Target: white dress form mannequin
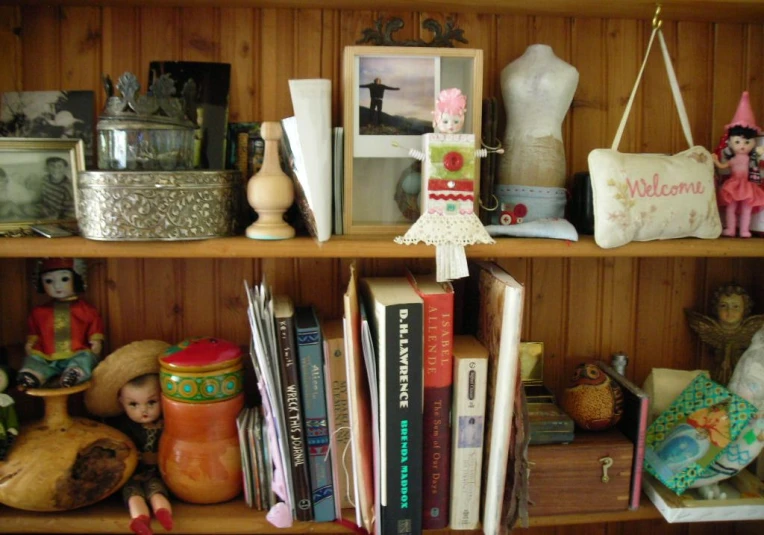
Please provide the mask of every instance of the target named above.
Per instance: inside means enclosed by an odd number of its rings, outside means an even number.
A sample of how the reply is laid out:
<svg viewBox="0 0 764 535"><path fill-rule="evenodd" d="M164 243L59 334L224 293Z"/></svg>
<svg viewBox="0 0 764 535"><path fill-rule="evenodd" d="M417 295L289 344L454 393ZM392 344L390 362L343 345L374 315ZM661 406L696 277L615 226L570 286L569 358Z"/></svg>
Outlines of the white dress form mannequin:
<svg viewBox="0 0 764 535"><path fill-rule="evenodd" d="M524 54L506 66L501 73L501 87L507 115L507 124L504 140L505 154L501 157L498 184L503 185L517 185L565 188L566 170L564 148L562 140L561 125L572 101L580 76L576 69L556 56L549 45L535 44L528 47Z"/></svg>

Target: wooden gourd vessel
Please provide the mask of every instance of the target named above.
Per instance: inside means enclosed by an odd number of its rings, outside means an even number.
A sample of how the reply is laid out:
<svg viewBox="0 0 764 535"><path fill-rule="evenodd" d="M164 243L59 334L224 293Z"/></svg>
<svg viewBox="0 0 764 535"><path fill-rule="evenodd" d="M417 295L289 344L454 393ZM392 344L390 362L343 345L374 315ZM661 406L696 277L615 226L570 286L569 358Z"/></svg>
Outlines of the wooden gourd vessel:
<svg viewBox="0 0 764 535"><path fill-rule="evenodd" d="M23 427L5 462L0 462L0 503L23 510L42 512L65 511L89 505L102 500L121 488L136 468L138 460L138 453L132 441L123 433L111 427L86 418L70 417L67 411L68 396L88 389L90 383L86 382L69 388L40 388L27 390L27 394L42 397L45 404L45 411L43 419Z"/></svg>

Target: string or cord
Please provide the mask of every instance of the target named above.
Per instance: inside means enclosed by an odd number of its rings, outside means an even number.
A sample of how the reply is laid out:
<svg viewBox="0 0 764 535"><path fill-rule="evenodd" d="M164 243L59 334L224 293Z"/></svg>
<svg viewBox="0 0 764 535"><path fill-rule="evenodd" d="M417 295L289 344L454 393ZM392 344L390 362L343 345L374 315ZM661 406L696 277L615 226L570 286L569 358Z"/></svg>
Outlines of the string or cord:
<svg viewBox="0 0 764 535"><path fill-rule="evenodd" d="M504 151L502 145L500 141L498 141L498 145L494 147L488 145L484 142L481 139L481 146L489 151L494 152L496 152L502 155Z"/></svg>
<svg viewBox="0 0 764 535"><path fill-rule="evenodd" d="M350 482L350 474L346 467L346 456L348 451L351 446L353 441L350 426L343 426L338 428L331 434L332 438L336 438L335 436L339 431L348 430L349 439L344 448L341 457L342 468L345 481L346 496L345 497L354 508L355 504L354 498L350 496L349 491L351 487ZM331 440L330 445L324 457L325 463L331 452Z"/></svg>
<svg viewBox="0 0 764 535"><path fill-rule="evenodd" d="M479 204L484 210L489 211L494 211L498 208L500 203L499 200L495 194L491 194L491 198L495 201L495 205L492 207L487 207L483 204L482 199L478 199Z"/></svg>

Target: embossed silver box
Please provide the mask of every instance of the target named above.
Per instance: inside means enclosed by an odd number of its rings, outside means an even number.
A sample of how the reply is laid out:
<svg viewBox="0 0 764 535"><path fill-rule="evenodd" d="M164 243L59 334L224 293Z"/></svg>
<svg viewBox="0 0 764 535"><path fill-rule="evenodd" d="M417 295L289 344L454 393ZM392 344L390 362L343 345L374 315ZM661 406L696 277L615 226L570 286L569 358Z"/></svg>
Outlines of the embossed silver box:
<svg viewBox="0 0 764 535"><path fill-rule="evenodd" d="M91 171L78 173L75 189L78 225L82 236L89 239L111 241L194 240L228 236L234 233L242 189L242 180L239 171L218 171L194 170L190 171Z"/></svg>

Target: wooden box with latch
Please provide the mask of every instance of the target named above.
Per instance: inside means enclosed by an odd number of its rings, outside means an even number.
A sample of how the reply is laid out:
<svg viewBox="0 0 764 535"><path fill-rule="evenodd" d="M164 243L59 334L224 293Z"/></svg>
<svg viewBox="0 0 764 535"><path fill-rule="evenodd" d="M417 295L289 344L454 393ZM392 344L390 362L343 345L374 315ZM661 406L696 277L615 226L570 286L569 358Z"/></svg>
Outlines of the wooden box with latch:
<svg viewBox="0 0 764 535"><path fill-rule="evenodd" d="M528 450L529 470L529 515L534 516L573 514L626 510L629 505L633 444L616 429L597 432L582 431L577 429L574 441L568 444L550 444L530 446Z"/></svg>

